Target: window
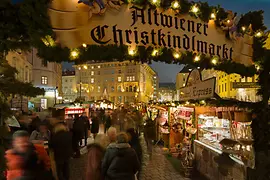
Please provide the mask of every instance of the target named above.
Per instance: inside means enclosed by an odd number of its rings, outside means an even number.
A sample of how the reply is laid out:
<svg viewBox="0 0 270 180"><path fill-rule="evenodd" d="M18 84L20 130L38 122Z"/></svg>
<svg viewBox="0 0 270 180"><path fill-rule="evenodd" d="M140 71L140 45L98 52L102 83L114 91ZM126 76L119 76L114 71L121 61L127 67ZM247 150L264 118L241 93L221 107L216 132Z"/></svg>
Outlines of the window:
<svg viewBox="0 0 270 180"><path fill-rule="evenodd" d="M118 86L117 91L120 92L121 92L121 86Z"/></svg>
<svg viewBox="0 0 270 180"><path fill-rule="evenodd" d="M48 80L47 76L42 76L41 79L41 84L47 85L48 84Z"/></svg>
<svg viewBox="0 0 270 180"><path fill-rule="evenodd" d="M136 92L137 92L137 87L135 85L133 91Z"/></svg>
<svg viewBox="0 0 270 180"><path fill-rule="evenodd" d="M43 67L47 67L48 65L48 64L47 60L42 60L42 65Z"/></svg>
<svg viewBox="0 0 270 180"><path fill-rule="evenodd" d="M222 93L224 90L224 84L222 84Z"/></svg>
<svg viewBox="0 0 270 180"><path fill-rule="evenodd" d="M114 78L112 78L112 82L114 82Z"/></svg>
<svg viewBox="0 0 270 180"><path fill-rule="evenodd" d="M122 78L120 77L118 77L118 82L121 82L122 80Z"/></svg>
<svg viewBox="0 0 270 180"><path fill-rule="evenodd" d="M100 92L101 87L99 85L98 88L98 92Z"/></svg>
<svg viewBox="0 0 270 180"><path fill-rule="evenodd" d="M112 70L112 74L116 73L114 72L116 71Z"/></svg>
<svg viewBox="0 0 270 180"><path fill-rule="evenodd" d="M121 70L118 70L118 73L121 74Z"/></svg>
<svg viewBox="0 0 270 180"><path fill-rule="evenodd" d="M111 92L114 92L114 86L111 87Z"/></svg>
<svg viewBox="0 0 270 180"><path fill-rule="evenodd" d="M133 68L133 73L135 73L135 68Z"/></svg>
<svg viewBox="0 0 270 180"><path fill-rule="evenodd" d="M98 66L98 68L101 68L101 66Z"/></svg>
<svg viewBox="0 0 270 180"><path fill-rule="evenodd" d="M66 82L68 82L67 78L65 81Z"/></svg>
<svg viewBox="0 0 270 180"><path fill-rule="evenodd" d="M225 93L227 90L227 83L225 83Z"/></svg>
<svg viewBox="0 0 270 180"><path fill-rule="evenodd" d="M128 75L127 77L127 81L130 81L130 77Z"/></svg>
<svg viewBox="0 0 270 180"><path fill-rule="evenodd" d="M129 86L129 92L132 92L133 89L132 86Z"/></svg>
<svg viewBox="0 0 270 180"><path fill-rule="evenodd" d="M132 78L132 81L135 81L135 76L130 77Z"/></svg>
<svg viewBox="0 0 270 180"><path fill-rule="evenodd" d="M94 69L94 66L91 66L91 69Z"/></svg>
<svg viewBox="0 0 270 180"><path fill-rule="evenodd" d="M100 71L99 72L98 70L97 75L100 75Z"/></svg>
<svg viewBox="0 0 270 180"><path fill-rule="evenodd" d="M94 78L91 78L91 83L94 83Z"/></svg>
<svg viewBox="0 0 270 180"><path fill-rule="evenodd" d="M129 92L129 90L127 86L126 88L126 92Z"/></svg>
<svg viewBox="0 0 270 180"><path fill-rule="evenodd" d="M91 71L91 75L93 76L94 75L94 71Z"/></svg>

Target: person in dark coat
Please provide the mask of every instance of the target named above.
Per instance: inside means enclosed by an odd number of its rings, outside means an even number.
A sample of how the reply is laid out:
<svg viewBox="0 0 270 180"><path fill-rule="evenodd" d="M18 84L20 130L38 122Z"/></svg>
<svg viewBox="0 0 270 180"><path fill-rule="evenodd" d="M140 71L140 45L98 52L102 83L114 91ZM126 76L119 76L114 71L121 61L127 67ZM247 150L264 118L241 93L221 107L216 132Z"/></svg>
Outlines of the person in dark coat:
<svg viewBox="0 0 270 180"><path fill-rule="evenodd" d="M70 170L69 171L70 159L71 158L73 153L72 148L72 135L69 131L68 133L67 127L64 124L60 123L56 125L54 129L54 133L51 140L51 147L54 153L54 159L55 159L57 175L59 180L69 180L69 176Z"/></svg>
<svg viewBox="0 0 270 180"><path fill-rule="evenodd" d="M117 143L115 144L110 144L107 148L102 164L102 173L105 178L105 180L135 180L135 174L139 171L140 165L138 158L134 149L132 149L128 143L128 137L126 133L120 133L117 137Z"/></svg>
<svg viewBox="0 0 270 180"><path fill-rule="evenodd" d="M78 114L75 114L75 117L73 127L73 138L72 136L73 151L75 152L75 156L73 157L78 158L80 157L80 152L79 143L83 137L84 131L84 123L81 118L80 119Z"/></svg>
<svg viewBox="0 0 270 180"><path fill-rule="evenodd" d="M92 122L91 131L92 135L93 133L94 139L99 131L99 120L95 111L93 114L93 116L91 120Z"/></svg>
<svg viewBox="0 0 270 180"><path fill-rule="evenodd" d="M37 116L33 118L32 121L29 126L29 131L30 135L34 130L37 130L40 123L41 123L41 118L40 120L39 116Z"/></svg>
<svg viewBox="0 0 270 180"><path fill-rule="evenodd" d="M130 146L134 149L138 157L140 164L142 163L142 149L139 138L138 133L136 132L134 128L130 128L126 131L129 138L129 142ZM138 174L141 174L140 173L140 169L139 172ZM138 179L139 179L139 175L138 175ZM140 168L141 170L141 167Z"/></svg>
<svg viewBox="0 0 270 180"><path fill-rule="evenodd" d="M80 118L80 121L83 121L84 125L83 124L83 129L84 141L85 141L84 145L87 146L88 132L90 129L90 123L88 118L86 114L86 112L84 112Z"/></svg>
<svg viewBox="0 0 270 180"><path fill-rule="evenodd" d="M110 121L112 121L111 114L110 116L107 112L105 116L105 122L104 133L108 132L107 131L111 126L112 122Z"/></svg>

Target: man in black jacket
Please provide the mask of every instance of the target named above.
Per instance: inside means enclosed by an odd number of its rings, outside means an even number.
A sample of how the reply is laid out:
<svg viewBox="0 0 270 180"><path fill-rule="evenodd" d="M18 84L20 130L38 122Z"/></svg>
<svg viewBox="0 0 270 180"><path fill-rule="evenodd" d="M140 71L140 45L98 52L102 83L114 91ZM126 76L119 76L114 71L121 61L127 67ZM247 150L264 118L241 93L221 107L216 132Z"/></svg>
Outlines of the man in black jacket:
<svg viewBox="0 0 270 180"><path fill-rule="evenodd" d="M135 180L135 175L138 171L140 167L140 164L137 156L135 151L130 146L128 143L128 137L126 133L120 133L117 137L117 143L115 144L110 144L107 149L102 163L102 172L105 178L105 180Z"/></svg>

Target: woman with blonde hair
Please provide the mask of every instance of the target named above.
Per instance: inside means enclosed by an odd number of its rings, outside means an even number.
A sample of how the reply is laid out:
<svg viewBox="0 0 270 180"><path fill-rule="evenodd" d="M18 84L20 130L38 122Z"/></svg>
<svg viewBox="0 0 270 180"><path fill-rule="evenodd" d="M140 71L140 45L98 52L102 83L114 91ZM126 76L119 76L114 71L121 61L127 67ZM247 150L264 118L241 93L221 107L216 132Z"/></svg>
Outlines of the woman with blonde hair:
<svg viewBox="0 0 270 180"><path fill-rule="evenodd" d="M69 180L69 165L70 157L71 159L73 153L72 148L72 134L69 132L68 131L67 127L62 123L58 123L60 124L56 124L54 128L54 133L52 137L51 143L51 147L54 153L54 157L56 165L56 169L58 178L58 180Z"/></svg>
<svg viewBox="0 0 270 180"><path fill-rule="evenodd" d="M104 155L105 149L107 146L109 142L109 141L105 135L103 134L98 134L95 139L94 143L89 145L88 148L88 157L86 175L86 180L103 180L104 178L101 173L101 168L102 160Z"/></svg>

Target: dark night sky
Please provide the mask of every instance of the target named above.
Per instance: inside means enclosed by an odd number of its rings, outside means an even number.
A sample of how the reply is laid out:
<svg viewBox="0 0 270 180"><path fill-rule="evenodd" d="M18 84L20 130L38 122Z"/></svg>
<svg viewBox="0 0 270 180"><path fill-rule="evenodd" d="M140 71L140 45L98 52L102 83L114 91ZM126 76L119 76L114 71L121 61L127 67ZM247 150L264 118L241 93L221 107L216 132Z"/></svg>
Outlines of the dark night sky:
<svg viewBox="0 0 270 180"><path fill-rule="evenodd" d="M212 5L220 5L227 10L231 10L238 13L239 15L245 13L249 11L259 10L263 10L265 11L264 15L265 19L265 23L270 30L270 10L269 12L270 6L270 0L208 0L207 2ZM160 82L175 82L176 76L176 75L180 70L182 66L180 65L157 63L154 62L151 66L156 72L157 70L160 80ZM72 66L64 62L64 64L63 68L69 68ZM200 0L204 2L206 1L204 0ZM197 1L199 0L194 0Z"/></svg>

